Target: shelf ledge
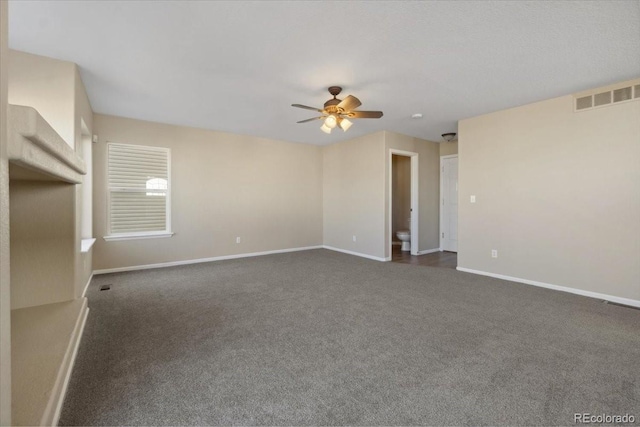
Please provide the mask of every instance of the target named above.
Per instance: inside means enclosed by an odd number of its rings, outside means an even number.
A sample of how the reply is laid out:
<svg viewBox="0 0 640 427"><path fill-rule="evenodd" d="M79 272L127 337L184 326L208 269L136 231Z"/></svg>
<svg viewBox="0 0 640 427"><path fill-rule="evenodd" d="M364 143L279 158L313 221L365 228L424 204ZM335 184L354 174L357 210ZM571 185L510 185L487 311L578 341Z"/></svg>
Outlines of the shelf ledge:
<svg viewBox="0 0 640 427"><path fill-rule="evenodd" d="M86 174L86 164L64 140L34 108L26 106L9 105L8 112L8 131L9 135L8 148L8 158L9 162L20 166L25 169L17 170L14 177L10 168L10 177L19 179L23 178L34 179L34 174L41 174L52 179L77 184L82 183L82 175Z"/></svg>
<svg viewBox="0 0 640 427"><path fill-rule="evenodd" d="M85 253L89 252L89 251L96 241L96 238L88 238L86 239L82 239L81 242L81 253Z"/></svg>

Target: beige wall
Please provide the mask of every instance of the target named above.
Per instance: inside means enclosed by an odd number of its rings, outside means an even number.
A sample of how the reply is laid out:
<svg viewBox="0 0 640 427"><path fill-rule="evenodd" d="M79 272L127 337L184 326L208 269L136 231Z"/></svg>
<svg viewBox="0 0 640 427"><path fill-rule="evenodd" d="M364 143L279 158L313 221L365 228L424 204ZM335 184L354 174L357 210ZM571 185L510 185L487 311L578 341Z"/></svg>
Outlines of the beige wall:
<svg viewBox="0 0 640 427"><path fill-rule="evenodd" d="M458 154L458 141L453 141L455 142L441 142L439 145L440 156L442 156Z"/></svg>
<svg viewBox="0 0 640 427"><path fill-rule="evenodd" d="M75 237L76 254L75 287L74 294L76 298L81 297L93 270L92 263L92 247L88 252L80 253L80 245L83 237L82 224L85 219L84 215L88 215L91 223L91 209L85 209L91 205L91 191L85 192L85 186L92 189L92 172L91 165L87 163L87 174L83 178L83 185L75 185L76 200L75 204L76 208ZM93 112L77 66L74 63L74 137L76 152L80 157L84 156L84 148L83 139L91 139L93 127ZM89 206L85 206L85 197L87 197Z"/></svg>
<svg viewBox="0 0 640 427"><path fill-rule="evenodd" d="M640 297L640 99L575 113L573 108L574 96L562 97L464 120L459 123L459 244L458 263L460 267L636 300ZM492 259L489 252L493 249L498 250L498 259ZM468 203L470 195L476 195L476 204Z"/></svg>
<svg viewBox="0 0 640 427"><path fill-rule="evenodd" d="M0 4L0 425L11 425L11 357L10 296L9 211L9 187L7 149L7 99L8 77L8 1L2 0Z"/></svg>
<svg viewBox="0 0 640 427"><path fill-rule="evenodd" d="M396 233L401 230L409 230L410 226L411 208L411 162L410 157L393 155L392 160L392 240L397 241Z"/></svg>
<svg viewBox="0 0 640 427"><path fill-rule="evenodd" d="M29 106L34 107L53 128L71 147L75 146L76 137L75 132L76 121L74 109L75 101L75 83L76 67L73 63L13 50L10 50L8 100L10 104Z"/></svg>
<svg viewBox="0 0 640 427"><path fill-rule="evenodd" d="M392 132L384 131L385 170L384 183L385 199L384 206L388 206L389 196L389 172L388 167L392 149L418 153L419 163L418 189L419 207L419 242L418 246L419 252L439 248L439 241L438 237L439 229L439 144L429 141ZM390 257L389 247L391 235L388 222L388 209L385 209L385 221L383 234L385 238L385 257Z"/></svg>
<svg viewBox="0 0 640 427"><path fill-rule="evenodd" d="M343 142L323 147L323 201L324 245L373 257L385 258L384 224L386 216L385 192L384 132L378 132ZM352 240L356 235L356 242Z"/></svg>
<svg viewBox="0 0 640 427"><path fill-rule="evenodd" d="M84 85L82 81L76 64L19 51L11 50L9 64L9 103L34 107L67 143L75 149L77 155L82 157L82 139L83 133L91 135L93 118L93 114ZM75 198L72 202L76 209L71 219L74 225L70 235L76 250L73 260L76 269L72 280L74 284L73 297L80 297L90 276L91 253L80 253L82 220L84 212L82 207L83 197L83 185L75 185ZM71 299L61 295L51 298L55 301ZM14 309L17 300L14 295ZM15 241L25 241L21 238Z"/></svg>
<svg viewBox="0 0 640 427"><path fill-rule="evenodd" d="M389 210L391 189L390 176L391 149L418 153L419 161L419 195L419 250L437 249L439 245L438 235L439 219L438 203L439 193L439 144L428 141L391 132L383 131L328 146L323 148L324 166L324 208L323 212L324 230L324 245L381 259L390 259L391 230L390 225L391 219ZM351 238L356 235L356 242Z"/></svg>
<svg viewBox="0 0 640 427"><path fill-rule="evenodd" d="M93 113L88 96L77 66L73 63L74 98L74 143L77 150L75 151L80 151L82 135L83 135L82 122L87 126L85 131L89 136L93 127Z"/></svg>
<svg viewBox="0 0 640 427"><path fill-rule="evenodd" d="M74 251L75 207L75 185L50 181L32 181L12 180L10 186L11 266L12 276L11 309L17 309L70 300L74 299L74 268L76 251Z"/></svg>
<svg viewBox="0 0 640 427"><path fill-rule="evenodd" d="M94 133L98 134L100 142L94 145L94 231L98 239L93 252L94 270L98 270L292 248L322 245L322 159L320 147L198 129L154 123L96 114L93 121ZM106 233L106 154L107 142L113 142L171 148L172 222L174 237L136 240L106 241L102 238ZM241 237L241 243L236 245L236 237Z"/></svg>

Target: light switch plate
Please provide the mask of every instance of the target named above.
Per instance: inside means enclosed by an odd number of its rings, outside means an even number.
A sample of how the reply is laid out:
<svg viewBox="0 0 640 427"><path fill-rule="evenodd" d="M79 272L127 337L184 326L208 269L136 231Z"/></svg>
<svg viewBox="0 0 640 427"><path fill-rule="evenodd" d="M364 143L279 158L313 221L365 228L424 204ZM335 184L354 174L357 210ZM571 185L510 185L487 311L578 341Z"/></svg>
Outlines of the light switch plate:
<svg viewBox="0 0 640 427"><path fill-rule="evenodd" d="M476 203L476 197L475 195L471 195L470 198L470 203Z"/></svg>

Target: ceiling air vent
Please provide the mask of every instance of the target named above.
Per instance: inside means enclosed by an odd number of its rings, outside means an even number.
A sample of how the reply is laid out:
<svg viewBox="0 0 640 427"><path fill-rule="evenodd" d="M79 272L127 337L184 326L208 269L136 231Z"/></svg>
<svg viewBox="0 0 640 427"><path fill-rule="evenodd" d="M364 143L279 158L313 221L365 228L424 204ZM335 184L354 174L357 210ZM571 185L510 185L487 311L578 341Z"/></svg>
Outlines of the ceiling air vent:
<svg viewBox="0 0 640 427"><path fill-rule="evenodd" d="M594 106L599 106L609 104L611 103L611 93L610 91L608 92L604 92L594 95Z"/></svg>
<svg viewBox="0 0 640 427"><path fill-rule="evenodd" d="M632 99L632 87L624 87L626 88L621 88L613 91L613 101L614 103L628 100Z"/></svg>
<svg viewBox="0 0 640 427"><path fill-rule="evenodd" d="M593 106L592 96L591 95L589 96L582 97L576 99L576 110L581 110L585 109L590 108Z"/></svg>
<svg viewBox="0 0 640 427"><path fill-rule="evenodd" d="M640 98L640 83L639 85L635 85L634 90L634 98Z"/></svg>

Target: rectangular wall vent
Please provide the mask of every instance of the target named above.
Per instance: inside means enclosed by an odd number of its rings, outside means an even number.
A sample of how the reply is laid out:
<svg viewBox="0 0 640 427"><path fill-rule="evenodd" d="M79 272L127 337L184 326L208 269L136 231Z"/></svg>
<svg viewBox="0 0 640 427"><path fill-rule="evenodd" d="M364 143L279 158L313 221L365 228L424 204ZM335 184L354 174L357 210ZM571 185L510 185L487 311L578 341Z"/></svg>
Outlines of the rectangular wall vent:
<svg viewBox="0 0 640 427"><path fill-rule="evenodd" d="M640 84L637 85L625 87L592 95L583 96L575 99L575 111L580 111L627 101L636 100L640 97Z"/></svg>
<svg viewBox="0 0 640 427"><path fill-rule="evenodd" d="M619 89L613 91L613 101L614 103L632 99L632 87L628 87Z"/></svg>
<svg viewBox="0 0 640 427"><path fill-rule="evenodd" d="M609 104L611 103L611 92L605 92L594 95L594 106L599 106Z"/></svg>
<svg viewBox="0 0 640 427"><path fill-rule="evenodd" d="M581 110L585 109L590 108L593 106L593 98L590 94L590 96L581 97L576 99L576 110Z"/></svg>

